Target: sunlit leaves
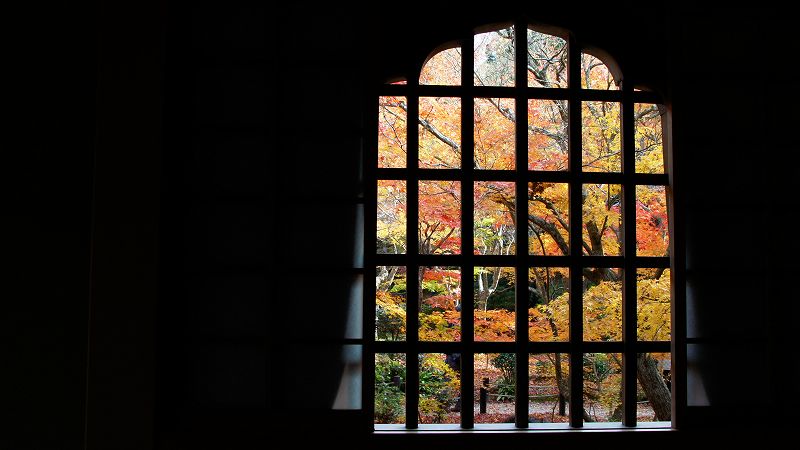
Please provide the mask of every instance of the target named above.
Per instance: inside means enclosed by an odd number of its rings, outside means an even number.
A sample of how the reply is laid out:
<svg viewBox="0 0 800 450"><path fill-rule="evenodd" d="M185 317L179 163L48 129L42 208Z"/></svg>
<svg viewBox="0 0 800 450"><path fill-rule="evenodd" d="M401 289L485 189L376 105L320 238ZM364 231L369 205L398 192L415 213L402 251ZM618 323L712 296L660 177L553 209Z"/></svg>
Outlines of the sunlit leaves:
<svg viewBox="0 0 800 450"><path fill-rule="evenodd" d="M406 252L406 209L407 205L406 194L406 181L400 180L379 180L377 191L377 254L398 254Z"/></svg>
<svg viewBox="0 0 800 450"><path fill-rule="evenodd" d="M590 172L620 172L622 168L621 161L620 104L611 102L592 102L582 102L582 161L583 171Z"/></svg>
<svg viewBox="0 0 800 450"><path fill-rule="evenodd" d="M607 65L593 55L581 53L581 87L585 89L604 90L618 90L619 88L610 71Z"/></svg>
<svg viewBox="0 0 800 450"><path fill-rule="evenodd" d="M448 169L461 168L461 103L459 98L447 97L420 97L419 102L419 168L435 168Z"/></svg>
<svg viewBox="0 0 800 450"><path fill-rule="evenodd" d="M567 128L568 124L568 100L552 100L530 99L528 103L528 170L551 171L564 171L568 169L568 152L569 148Z"/></svg>
<svg viewBox="0 0 800 450"><path fill-rule="evenodd" d="M566 183L532 183L528 183L529 249L529 254L550 256L555 255L569 255L569 189Z"/></svg>
<svg viewBox="0 0 800 450"><path fill-rule="evenodd" d="M566 41L562 38L528 29L527 34L527 83L528 87L567 88L567 60L568 54Z"/></svg>
<svg viewBox="0 0 800 450"><path fill-rule="evenodd" d="M670 282L670 269L638 269L637 274L637 339L641 341L669 341L671 337L671 305Z"/></svg>
<svg viewBox="0 0 800 450"><path fill-rule="evenodd" d="M496 182L482 181L475 182L474 191L474 248L475 254L482 254L509 255L515 253L516 245L516 228L514 218L515 208L515 182Z"/></svg>
<svg viewBox="0 0 800 450"><path fill-rule="evenodd" d="M636 230L637 256L667 256L669 244L668 215L665 186L654 186L638 185L636 189Z"/></svg>
<svg viewBox="0 0 800 450"><path fill-rule="evenodd" d="M657 105L636 103L634 111L635 125L635 169L637 173L664 173L663 131L661 117L661 113Z"/></svg>
<svg viewBox="0 0 800 450"><path fill-rule="evenodd" d="M515 108L514 99L502 98L491 98L487 99L477 98L474 102L474 168L480 169L511 170L515 168Z"/></svg>
<svg viewBox="0 0 800 450"><path fill-rule="evenodd" d="M476 34L474 38L474 85L479 86L514 86L515 53L514 48L514 26L504 29Z"/></svg>
<svg viewBox="0 0 800 450"><path fill-rule="evenodd" d="M620 269L586 269L594 274L590 277L585 277L585 286L583 300L584 341L622 341L622 286ZM597 282L591 279L602 280Z"/></svg>
<svg viewBox="0 0 800 450"><path fill-rule="evenodd" d="M456 86L461 84L461 47L456 47L441 51L435 54L426 62L421 71L419 81L419 85L452 85Z"/></svg>
<svg viewBox="0 0 800 450"><path fill-rule="evenodd" d="M569 341L569 269L554 267L536 267L529 269L529 291L531 298L528 314L529 330L529 340L535 342L562 341Z"/></svg>
<svg viewBox="0 0 800 450"><path fill-rule="evenodd" d="M421 341L460 341L461 331L460 306L461 302L461 269L448 267L422 267L419 274L420 278L419 337Z"/></svg>
<svg viewBox="0 0 800 450"><path fill-rule="evenodd" d="M622 219L621 214L622 194L620 185L606 184L585 184L582 189L583 201L583 225L584 253L595 256L614 256L622 254L621 244L622 240Z"/></svg>
<svg viewBox="0 0 800 450"><path fill-rule="evenodd" d="M384 168L401 168L406 167L407 139L407 102L406 97L398 96L383 96L379 98L378 123L378 167Z"/></svg>
<svg viewBox="0 0 800 450"><path fill-rule="evenodd" d="M461 197L459 181L419 181L419 211L418 232L419 254L453 254L460 253L460 241Z"/></svg>

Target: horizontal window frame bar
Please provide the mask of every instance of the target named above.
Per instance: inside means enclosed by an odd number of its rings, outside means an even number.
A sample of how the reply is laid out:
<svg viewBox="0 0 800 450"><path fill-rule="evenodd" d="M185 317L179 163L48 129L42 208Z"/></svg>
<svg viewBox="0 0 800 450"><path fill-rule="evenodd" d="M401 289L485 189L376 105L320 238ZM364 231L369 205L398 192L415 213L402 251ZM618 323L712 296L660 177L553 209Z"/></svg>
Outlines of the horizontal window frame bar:
<svg viewBox="0 0 800 450"><path fill-rule="evenodd" d="M520 349L526 353L533 354L559 353L563 354L576 353L622 353L629 348L637 353L670 353L672 344L668 341L639 341L629 344L621 341L605 342L582 341L570 342L527 342L518 347L516 342L512 341L495 342L485 341L472 341L468 344L473 350L472 354L499 353L513 353ZM374 341L374 353L406 353L410 351L420 353L463 353L465 345L462 341L454 342L420 341L413 344L407 341Z"/></svg>
<svg viewBox="0 0 800 450"><path fill-rule="evenodd" d="M514 255L465 255L461 254L453 255L421 254L376 254L373 259L376 266L406 266L410 265L443 267L450 266L507 267L517 267L518 256ZM616 256L590 256L584 255L550 256L528 255L526 264L528 268L549 267L562 267L567 268L577 260L577 264L584 268L617 268L621 269L627 266L626 260L636 268L670 268L669 257L660 257L638 256L634 257Z"/></svg>
<svg viewBox="0 0 800 450"><path fill-rule="evenodd" d="M593 101L622 102L623 95L621 90L602 90L580 89L571 92L569 88L518 87L488 86L472 86L466 87L459 85L419 85L412 88L408 85L394 85L386 84L377 89L379 96L408 96L413 92L420 97L460 97L466 95L468 90L472 98L499 98L520 99L569 100L574 97L580 101ZM660 104L664 103L660 95L654 92L644 91L633 91L633 103Z"/></svg>
<svg viewBox="0 0 800 450"><path fill-rule="evenodd" d="M588 184L631 184L645 186L669 186L669 177L665 174L653 174L637 173L633 174L597 172L564 172L526 171L522 177L517 170L474 170L471 177L476 181L499 181L516 182L521 180L531 182L575 183ZM377 180L422 181L465 181L464 169L439 169L415 168L410 170L406 168L376 168Z"/></svg>

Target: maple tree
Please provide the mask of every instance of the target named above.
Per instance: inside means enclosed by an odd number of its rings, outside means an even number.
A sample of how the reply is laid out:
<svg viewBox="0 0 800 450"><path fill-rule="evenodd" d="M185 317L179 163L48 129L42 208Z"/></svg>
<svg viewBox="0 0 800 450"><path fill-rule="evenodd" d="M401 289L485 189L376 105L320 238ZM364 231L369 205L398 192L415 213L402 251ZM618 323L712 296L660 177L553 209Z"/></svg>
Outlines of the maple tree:
<svg viewBox="0 0 800 450"><path fill-rule="evenodd" d="M512 255L517 252L516 227L527 227L530 255L557 256L579 252L593 257L622 255L622 187L616 184L585 184L581 186L582 210L570 216L568 183L532 182L527 185L527 224L516 224L516 183L501 181L476 181L473 187L474 211L461 211L462 188L460 181L430 180L418 181L418 199L407 199L405 180L378 181L378 253L460 254L462 214L473 216L473 249L477 255ZM614 268L586 268L579 275L558 267L531 267L528 280L516 280L512 267L476 267L471 275L449 267L420 267L417 273L420 341L459 341L462 282L473 284L475 341L514 341L516 333L514 289L529 289L528 338L532 341L569 341L569 276L582 277L584 341L622 341L622 271ZM419 97L419 116L410 121L406 97L386 96L379 99L378 167L402 168L411 163L426 169L461 169L461 100L454 97ZM475 98L472 113L474 128L473 168L477 170L511 170L515 168L516 101L510 98ZM568 101L530 99L527 105L528 170L569 171ZM622 172L620 103L585 100L582 104L581 139L581 170L587 172ZM584 365L585 420L618 420L621 402L621 356L613 354L585 354ZM670 340L670 273L663 269L638 269L637 274L638 340L665 341ZM664 186L636 186L636 238L638 256L669 256L667 198ZM476 35L474 53L474 83L478 86L514 86L514 29L510 28ZM564 39L527 29L528 56L527 85L535 88L567 88L567 45ZM405 339L405 268L379 267L377 272L376 331L378 339L401 340ZM657 105L636 103L634 108L636 173L664 173L661 113ZM639 383L653 407L657 420L669 420L670 393L651 356L643 353L636 361ZM462 48L454 47L438 52L427 61L421 72L419 84L460 85ZM583 89L618 90L610 69L594 55L581 54L580 83ZM540 357L532 363L550 370L552 383L557 387L561 414L570 394L565 357L554 353L548 366ZM417 249L406 248L406 202L418 202ZM407 135L417 123L419 161L407 161ZM569 242L570 220L581 220L581 242ZM441 412L441 405L421 404L421 408ZM608 417L599 417L596 405L602 405Z"/></svg>

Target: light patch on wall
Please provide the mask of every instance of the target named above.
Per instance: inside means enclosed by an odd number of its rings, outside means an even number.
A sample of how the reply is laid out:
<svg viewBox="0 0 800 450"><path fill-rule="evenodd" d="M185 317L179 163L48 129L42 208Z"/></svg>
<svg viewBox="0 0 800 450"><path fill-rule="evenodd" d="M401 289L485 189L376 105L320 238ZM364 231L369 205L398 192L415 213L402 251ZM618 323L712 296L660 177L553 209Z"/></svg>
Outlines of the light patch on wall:
<svg viewBox="0 0 800 450"><path fill-rule="evenodd" d="M360 345L343 345L341 356L344 366L336 396L331 409L338 410L356 410L361 409L362 401L361 395L362 387L362 351L363 347Z"/></svg>
<svg viewBox="0 0 800 450"><path fill-rule="evenodd" d="M687 348L687 406L710 406L711 402L709 400L706 387L703 378L703 374L700 365L702 358L702 350L700 345L695 345L689 344Z"/></svg>

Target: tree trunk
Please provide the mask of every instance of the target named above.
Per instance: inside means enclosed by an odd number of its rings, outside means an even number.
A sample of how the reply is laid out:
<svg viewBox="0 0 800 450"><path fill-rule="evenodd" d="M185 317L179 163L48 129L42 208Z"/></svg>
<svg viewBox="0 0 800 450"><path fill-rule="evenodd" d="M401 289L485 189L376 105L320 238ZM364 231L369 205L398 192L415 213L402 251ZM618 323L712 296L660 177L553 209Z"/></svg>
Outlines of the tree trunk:
<svg viewBox="0 0 800 450"><path fill-rule="evenodd" d="M555 355L555 369L556 381L559 392L558 395L558 408L560 416L566 416L566 405L567 397L564 393L564 379L561 367L561 354L557 353Z"/></svg>
<svg viewBox="0 0 800 450"><path fill-rule="evenodd" d="M636 361L637 367L637 377L641 386L644 391L646 396L654 411L658 421L671 421L671 394L659 371L655 360L646 354L639 354Z"/></svg>

